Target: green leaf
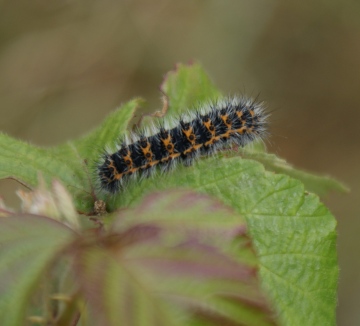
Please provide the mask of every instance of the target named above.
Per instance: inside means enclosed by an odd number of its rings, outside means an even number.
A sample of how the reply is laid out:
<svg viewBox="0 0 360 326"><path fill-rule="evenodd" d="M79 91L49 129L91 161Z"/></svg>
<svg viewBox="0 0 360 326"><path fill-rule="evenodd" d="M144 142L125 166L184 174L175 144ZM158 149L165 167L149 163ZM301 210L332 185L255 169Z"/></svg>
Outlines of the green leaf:
<svg viewBox="0 0 360 326"><path fill-rule="evenodd" d="M51 150L47 149L43 149L15 139L5 134L0 134L0 142L2 154L0 157L0 178L13 178L23 183L29 187L33 187L38 184L38 173L40 172L48 182L55 177L61 178L64 183L65 184L71 187L78 187L83 177L82 173L75 173L70 164L67 164L66 158L58 157L53 154Z"/></svg>
<svg viewBox="0 0 360 326"><path fill-rule="evenodd" d="M250 241L244 232L245 226L239 215L212 198L191 192L169 192L149 195L136 209L121 211L115 220L109 236L102 241L102 246L81 247L76 259L76 273L78 281L85 294L85 298L90 304L89 310L90 318L97 325L196 325L201 321L201 325L231 324L238 325L272 325L272 315L261 293L255 271L256 260Z"/></svg>
<svg viewBox="0 0 360 326"><path fill-rule="evenodd" d="M141 122L141 126L148 126L157 121L158 117L173 117L178 118L181 114L185 113L189 110L199 107L210 102L215 101L222 97L221 94L210 79L200 64L196 62L188 65L181 64L177 64L174 70L168 72L165 77L161 85L160 89L164 95L164 106L161 112L158 111L152 114L143 116Z"/></svg>
<svg viewBox="0 0 360 326"><path fill-rule="evenodd" d="M268 170L288 175L292 177L301 181L305 186L306 190L313 192L321 196L326 194L331 191L348 192L349 190L345 185L338 181L330 177L324 176L319 176L306 172L296 169L291 165L284 160L276 156L276 155L263 152L257 152L246 150L244 155L248 158L250 158L262 163L265 167Z"/></svg>
<svg viewBox="0 0 360 326"><path fill-rule="evenodd" d="M114 144L118 143L120 135L129 129L131 120L132 120L138 107L142 105L144 101L141 99L135 99L128 102L112 113L108 115L101 125L88 135L80 139L73 142L78 151L80 156L88 159L97 161L99 159L99 155L104 149L104 144L110 146L114 147Z"/></svg>
<svg viewBox="0 0 360 326"><path fill-rule="evenodd" d="M201 160L191 167L179 167L173 173L157 178L144 180L141 184L132 185L127 190L125 195L121 194L114 200L112 209L122 206L135 205L144 194L153 192L154 190L185 187L215 196L245 217L260 260L260 272L264 288L272 299L284 325L333 325L335 321L336 292L338 273L336 250L336 222L331 214L315 195L306 193L301 182L286 176L265 171L263 166L255 161L237 158L221 158L215 157Z"/></svg>
<svg viewBox="0 0 360 326"><path fill-rule="evenodd" d="M33 215L24 215L4 217L0 218L0 324L5 326L8 325L25 325L25 312L29 305L30 299L34 291L56 256L71 240L75 234L71 229L52 219Z"/></svg>
<svg viewBox="0 0 360 326"><path fill-rule="evenodd" d="M166 75L163 83L161 89L166 95L168 99L170 107L169 112L171 114L179 114L195 107L200 104L206 103L219 98L221 94L207 75L199 63L194 63L190 65L178 64L175 70L171 71Z"/></svg>
<svg viewBox="0 0 360 326"><path fill-rule="evenodd" d="M67 188L68 191L72 194L76 208L81 212L87 213L91 212L93 205L93 198L94 186L93 182L94 166L94 162L98 160L104 148L105 144L110 146L115 144L118 139L120 131L126 129L135 111L141 100L133 100L122 107L107 117L101 126L88 135L76 141L67 143L56 147L44 149L12 138L4 134L0 134L0 146L1 150L0 163L0 178L12 178L32 188L38 185L38 175L40 172L48 184L55 178L59 179Z"/></svg>

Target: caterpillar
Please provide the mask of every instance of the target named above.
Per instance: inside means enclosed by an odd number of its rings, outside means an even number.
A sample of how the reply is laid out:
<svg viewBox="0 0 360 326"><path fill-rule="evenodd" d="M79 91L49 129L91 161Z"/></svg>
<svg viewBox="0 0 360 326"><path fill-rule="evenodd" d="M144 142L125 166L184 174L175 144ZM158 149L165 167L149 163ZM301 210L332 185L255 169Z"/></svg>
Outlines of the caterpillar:
<svg viewBox="0 0 360 326"><path fill-rule="evenodd" d="M108 150L104 152L97 167L97 173L101 189L111 193L115 193L125 188L129 181L139 176L146 177L151 175L158 166L162 172L170 170L178 163L189 165L200 156L212 155L218 150L234 144L242 147L251 142L258 139L263 140L267 134L267 120L268 116L265 112L263 104L244 97L234 97L211 103L193 111L188 111L177 119L165 120L144 130L128 134L116 145L116 151L112 153Z"/></svg>

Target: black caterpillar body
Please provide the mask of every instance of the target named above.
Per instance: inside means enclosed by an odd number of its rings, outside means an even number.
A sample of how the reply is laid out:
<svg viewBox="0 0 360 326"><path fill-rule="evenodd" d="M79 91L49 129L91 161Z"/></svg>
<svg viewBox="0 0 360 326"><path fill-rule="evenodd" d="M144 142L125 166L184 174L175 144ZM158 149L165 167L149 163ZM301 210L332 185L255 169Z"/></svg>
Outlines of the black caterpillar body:
<svg viewBox="0 0 360 326"><path fill-rule="evenodd" d="M264 111L263 105L252 100L241 97L236 97L227 100L219 101L183 115L177 120L160 122L158 126L154 126L148 130L127 135L117 147L117 151L113 153L105 152L97 168L101 188L109 192L114 193L121 190L130 180L139 176L144 177L148 176L159 166L162 171L167 171L181 162L188 165L199 156L213 154L217 150L233 144L243 146L255 140L264 138L267 134L267 120L268 116Z"/></svg>

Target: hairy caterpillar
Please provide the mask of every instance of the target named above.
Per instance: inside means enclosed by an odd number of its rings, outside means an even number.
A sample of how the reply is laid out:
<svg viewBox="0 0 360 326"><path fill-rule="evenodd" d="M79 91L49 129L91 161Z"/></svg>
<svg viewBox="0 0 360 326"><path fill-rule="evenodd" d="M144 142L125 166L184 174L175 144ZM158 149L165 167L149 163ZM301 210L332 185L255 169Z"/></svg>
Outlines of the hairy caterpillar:
<svg viewBox="0 0 360 326"><path fill-rule="evenodd" d="M109 192L114 193L124 188L129 181L137 176L148 177L158 165L162 171L166 171L174 167L179 161L189 166L193 160L203 155L210 155L220 149L233 144L243 146L257 139L263 139L267 134L267 120L268 116L264 111L263 103L258 103L253 100L242 97L236 97L216 102L193 111L189 111L178 118L170 121L162 121L148 129L127 135L117 146L117 151L113 153L105 151L97 168L97 172L101 188Z"/></svg>

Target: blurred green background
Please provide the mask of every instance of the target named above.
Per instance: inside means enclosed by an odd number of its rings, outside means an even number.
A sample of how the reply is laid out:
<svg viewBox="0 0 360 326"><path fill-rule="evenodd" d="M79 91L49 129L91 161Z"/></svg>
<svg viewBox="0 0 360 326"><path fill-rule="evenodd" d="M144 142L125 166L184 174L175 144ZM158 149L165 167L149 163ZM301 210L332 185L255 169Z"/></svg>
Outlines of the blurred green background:
<svg viewBox="0 0 360 326"><path fill-rule="evenodd" d="M302 169L333 176L345 182L353 191L348 195L332 194L323 199L338 219L340 272L338 318L338 325L360 325L360 222L359 218L360 188L359 160L360 154L360 2L334 0L272 1L259 0L245 1L216 0L148 1L88 1L0 0L0 129L13 136L44 146L54 145L81 135L92 129L114 108L136 96L141 96L147 100L146 110L152 111L161 107L159 86L165 73L174 67L177 62L200 61L218 86L227 94L239 93L257 96L266 101L271 113L271 135L267 148ZM0 193L10 205L17 206L18 202L13 192L21 186L13 181L0 181Z"/></svg>

